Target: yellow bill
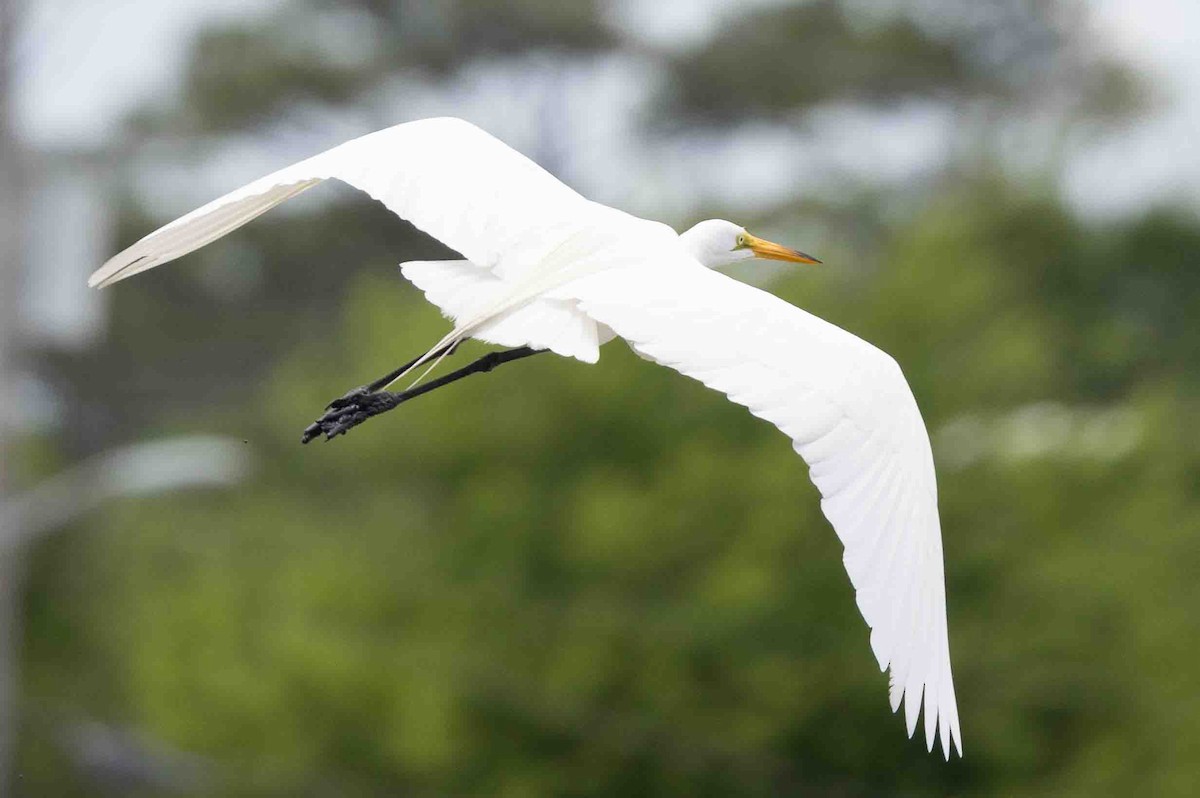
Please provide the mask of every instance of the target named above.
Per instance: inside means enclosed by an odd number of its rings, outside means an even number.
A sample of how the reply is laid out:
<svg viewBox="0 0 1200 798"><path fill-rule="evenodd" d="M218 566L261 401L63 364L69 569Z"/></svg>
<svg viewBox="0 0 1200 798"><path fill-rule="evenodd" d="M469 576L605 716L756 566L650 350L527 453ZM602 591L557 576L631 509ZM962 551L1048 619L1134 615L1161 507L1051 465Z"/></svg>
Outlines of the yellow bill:
<svg viewBox="0 0 1200 798"><path fill-rule="evenodd" d="M753 251L756 257L773 260L810 264L820 264L821 261L797 250L745 233L745 241L744 246Z"/></svg>

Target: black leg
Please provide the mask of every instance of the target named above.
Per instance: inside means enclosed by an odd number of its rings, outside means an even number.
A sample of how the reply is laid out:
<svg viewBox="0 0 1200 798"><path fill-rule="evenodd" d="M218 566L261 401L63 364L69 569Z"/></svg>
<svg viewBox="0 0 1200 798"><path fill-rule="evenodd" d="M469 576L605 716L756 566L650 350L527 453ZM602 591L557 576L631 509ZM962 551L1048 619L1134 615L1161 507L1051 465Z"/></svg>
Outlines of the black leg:
<svg viewBox="0 0 1200 798"><path fill-rule="evenodd" d="M333 400L327 405L326 409L334 409L347 406L353 402L369 394L377 393L414 367L422 358L418 357L377 379L367 384L353 389L342 396ZM433 362L440 358L454 353L460 342L456 341L431 353L427 359L428 362Z"/></svg>
<svg viewBox="0 0 1200 798"><path fill-rule="evenodd" d="M533 349L528 346L488 353L465 367L437 379L402 392L390 392L379 389L393 380L407 368L409 364L374 382L350 392L331 403L324 415L306 428L302 436L302 443L307 443L322 434L329 440L348 431L371 417L388 411L411 399L432 391L473 374L489 372L501 364L525 358L549 350ZM454 349L448 347L447 354Z"/></svg>
<svg viewBox="0 0 1200 798"><path fill-rule="evenodd" d="M417 357L394 370L367 384L354 388L340 397L333 400L326 406L327 412L349 407L354 404L365 401L365 398L380 391L418 364L422 357ZM454 353L460 342L456 341L431 353L426 360L430 362ZM327 413L320 420L307 428L302 435L302 443L306 443L320 433L319 424L331 413Z"/></svg>

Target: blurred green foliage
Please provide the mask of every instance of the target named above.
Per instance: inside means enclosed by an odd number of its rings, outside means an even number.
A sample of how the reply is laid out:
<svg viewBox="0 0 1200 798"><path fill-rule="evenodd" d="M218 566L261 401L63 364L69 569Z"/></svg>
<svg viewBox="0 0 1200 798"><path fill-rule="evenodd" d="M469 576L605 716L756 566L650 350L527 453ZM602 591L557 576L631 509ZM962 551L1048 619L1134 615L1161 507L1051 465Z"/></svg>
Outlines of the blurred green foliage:
<svg viewBox="0 0 1200 798"><path fill-rule="evenodd" d="M901 102L915 94L972 89L982 76L975 76L961 51L929 34L909 19L898 18L870 28L856 30L853 20L836 0L772 7L748 15L723 29L715 41L680 56L675 65L680 89L672 115L677 120L681 111L690 111L692 116L727 121L744 114L751 118L813 105L824 100ZM767 77L775 73L798 76L786 82Z"/></svg>
<svg viewBox="0 0 1200 798"><path fill-rule="evenodd" d="M840 562L840 548L787 438L717 395L612 343L597 366L539 357L426 397L331 444L298 445L299 432L333 395L391 368L441 336L446 324L394 270L398 260L444 256L446 251L373 204L343 193L329 206L266 217L175 269L151 273L114 291L110 340L85 356L50 360L74 402L58 446L67 451L165 431L221 430L247 440L261 466L254 480L234 490L124 503L37 550L29 591L24 782L28 794L93 795L97 785L67 766L49 717L93 716L201 758L203 795L334 795L1190 795L1200 774L1200 693L1197 689L1200 505L1200 350L1193 343L1200 302L1200 222L1168 208L1102 229L1082 223L1050 192L991 173L949 171L886 218L870 200L848 211L799 201L770 210L773 230L829 225L826 268L781 272L770 290L882 346L902 363L935 438L946 554L951 642L967 757L948 764L902 736ZM862 67L857 73L806 67L798 43L816 35L831 49L852 29L849 7L821 2L763 12L723 29L705 49L667 61L681 109L761 118L821 100L890 97L909 86L941 92L1020 80L913 21L884 20L839 55ZM289 88L328 101L351 99L367 85L308 76L298 53L274 53L238 39L262 30L201 38L183 105L231 115L214 127L254 125L297 101ZM726 37L758 34L780 67L732 59ZM401 24L405 4L357 2L380 25ZM448 5L447 20L497 12L495 3ZM152 223L131 207L121 238L140 236ZM531 12L541 31L584 24ZM713 74L761 87L751 94L731 83L714 92Z"/></svg>

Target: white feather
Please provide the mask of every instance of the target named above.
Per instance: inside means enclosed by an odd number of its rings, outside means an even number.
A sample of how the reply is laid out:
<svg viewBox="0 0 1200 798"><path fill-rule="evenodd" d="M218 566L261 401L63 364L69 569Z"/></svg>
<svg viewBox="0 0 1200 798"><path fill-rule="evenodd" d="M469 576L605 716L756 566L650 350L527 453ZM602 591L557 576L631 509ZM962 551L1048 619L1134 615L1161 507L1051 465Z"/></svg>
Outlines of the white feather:
<svg viewBox="0 0 1200 798"><path fill-rule="evenodd" d="M641 355L702 381L781 429L810 466L810 477L822 494L822 508L845 548L843 558L881 670L891 668L889 693L895 710L904 702L906 726L911 737L923 707L928 747L938 730L945 755L962 746L949 655L937 490L929 439L911 391L894 360L868 343L777 298L707 269L747 257L741 228L719 219L703 222L681 237L665 226L588 201L502 143L462 120L432 119L400 125L356 139L247 185L154 232L111 259L91 277L90 285L105 286L195 250L325 179L337 178L360 189L463 255L465 261L405 263L404 271L456 324L437 346L470 336L508 346L531 345L594 363L600 345L619 334Z"/></svg>
<svg viewBox="0 0 1200 798"><path fill-rule="evenodd" d="M536 297L471 329L470 337L506 347L529 346L536 349L548 349L562 356L576 358L587 363L598 362L601 339L600 325L579 310L574 301ZM502 301L510 290L509 284L491 271L464 259L445 261L414 261L401 264L401 273L425 293L428 300L440 308L449 319L457 323L484 315Z"/></svg>
<svg viewBox="0 0 1200 798"><path fill-rule="evenodd" d="M557 292L578 299L584 312L607 325L645 357L660 362L721 391L785 431L811 467L810 476L822 494L822 508L845 546L845 559L881 667L892 666L893 709L906 700L906 725L911 737L922 704L928 723L940 726L944 751L961 745L949 667L943 569L933 467L929 441L912 393L893 359L861 339L764 292L680 259L653 269L617 269L580 279Z"/></svg>

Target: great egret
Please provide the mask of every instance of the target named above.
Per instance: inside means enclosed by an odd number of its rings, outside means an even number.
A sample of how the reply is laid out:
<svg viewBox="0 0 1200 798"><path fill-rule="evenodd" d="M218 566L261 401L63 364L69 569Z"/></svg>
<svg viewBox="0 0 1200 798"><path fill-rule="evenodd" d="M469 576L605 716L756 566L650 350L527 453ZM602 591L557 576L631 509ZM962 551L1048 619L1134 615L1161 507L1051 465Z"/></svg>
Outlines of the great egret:
<svg viewBox="0 0 1200 798"><path fill-rule="evenodd" d="M923 697L926 745L931 751L938 729L945 758L961 741L948 644L942 550L934 468L928 435L911 391L894 359L863 340L764 291L713 270L754 257L812 264L807 255L755 237L739 226L721 219L702 222L684 233L589 201L495 138L461 119L439 118L401 124L342 144L232 192L150 234L111 259L91 276L90 286L106 286L195 250L326 179L337 178L365 192L462 255L462 260L402 263L402 272L454 321L453 329L425 354L396 371L337 400L303 437L333 436L438 385L546 350L594 364L601 344L619 335L643 358L668 366L723 393L789 435L822 495L822 508L844 546L844 559L880 670L890 669L890 700L894 712L904 702L908 735L915 731ZM383 390L402 375L445 356L467 337L508 347L436 381L397 394Z"/></svg>

